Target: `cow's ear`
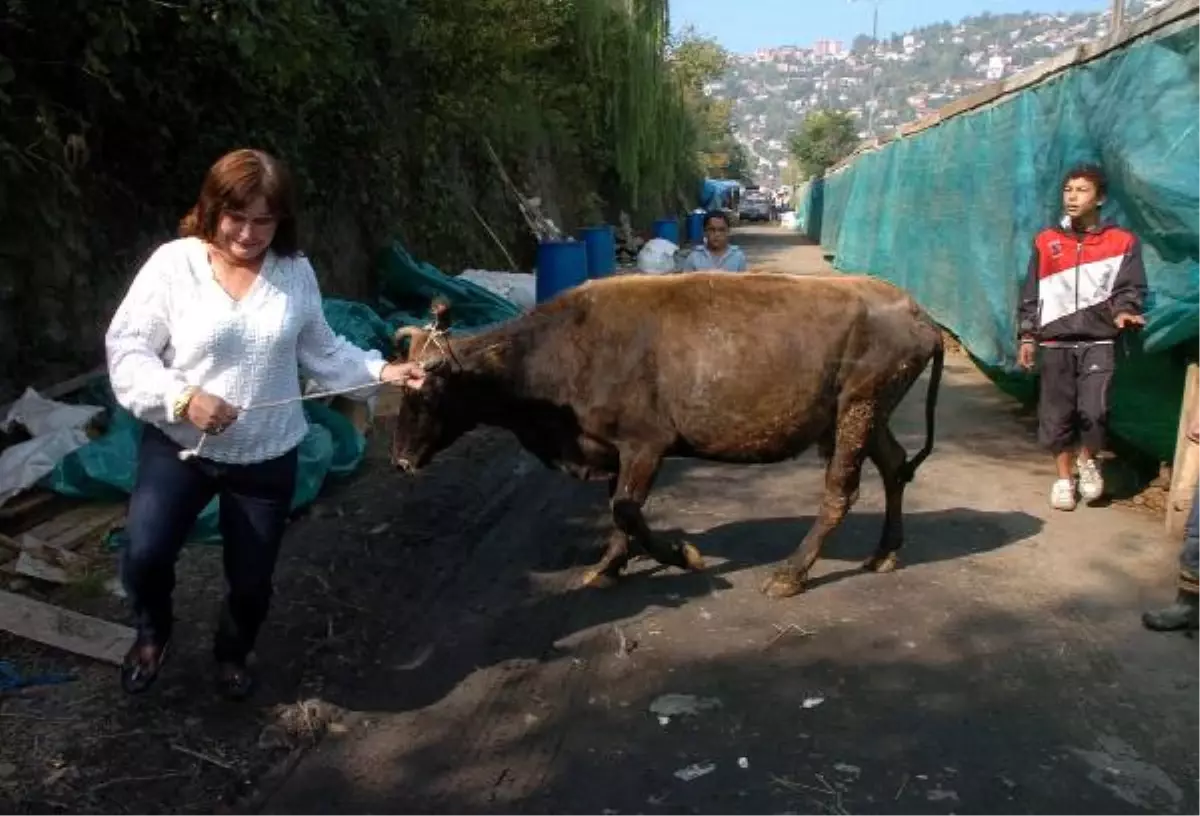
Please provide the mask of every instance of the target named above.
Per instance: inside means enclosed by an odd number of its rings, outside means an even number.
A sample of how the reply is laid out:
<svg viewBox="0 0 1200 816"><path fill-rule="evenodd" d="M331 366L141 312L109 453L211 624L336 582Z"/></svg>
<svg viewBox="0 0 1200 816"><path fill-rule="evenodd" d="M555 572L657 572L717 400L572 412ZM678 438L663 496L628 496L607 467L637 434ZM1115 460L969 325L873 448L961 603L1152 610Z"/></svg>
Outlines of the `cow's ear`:
<svg viewBox="0 0 1200 816"><path fill-rule="evenodd" d="M448 331L451 325L451 318L450 314L451 306L450 302L442 296L434 299L431 305L430 312L434 319L434 326L437 331Z"/></svg>

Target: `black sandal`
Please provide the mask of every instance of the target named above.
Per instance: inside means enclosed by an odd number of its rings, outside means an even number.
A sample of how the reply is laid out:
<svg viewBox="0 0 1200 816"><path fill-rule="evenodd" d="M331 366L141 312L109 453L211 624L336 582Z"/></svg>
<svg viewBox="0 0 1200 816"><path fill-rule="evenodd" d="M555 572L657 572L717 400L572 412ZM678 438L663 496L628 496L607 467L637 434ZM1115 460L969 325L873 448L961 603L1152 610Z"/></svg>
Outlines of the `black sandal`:
<svg viewBox="0 0 1200 816"><path fill-rule="evenodd" d="M254 689L255 683L254 676L248 667L244 663L232 662L220 662L218 666L218 674L217 683L219 693L228 700L235 701L244 700L250 696Z"/></svg>
<svg viewBox="0 0 1200 816"><path fill-rule="evenodd" d="M132 695L143 693L151 687L157 678L168 656L170 641L157 648L152 642L139 640L134 643L124 658L121 668L121 684L124 691Z"/></svg>

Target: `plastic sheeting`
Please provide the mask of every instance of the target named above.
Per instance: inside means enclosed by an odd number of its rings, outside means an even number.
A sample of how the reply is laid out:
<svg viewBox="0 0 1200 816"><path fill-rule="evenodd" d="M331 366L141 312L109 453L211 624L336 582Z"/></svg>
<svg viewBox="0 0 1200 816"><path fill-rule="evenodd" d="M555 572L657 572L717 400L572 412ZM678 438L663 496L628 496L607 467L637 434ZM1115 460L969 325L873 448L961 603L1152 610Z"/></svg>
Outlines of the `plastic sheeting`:
<svg viewBox="0 0 1200 816"><path fill-rule="evenodd" d="M666 274L673 273L679 270L680 265L677 255L679 248L675 243L663 238L655 238L646 242L638 253L637 260L637 271L648 274Z"/></svg>
<svg viewBox="0 0 1200 816"><path fill-rule="evenodd" d="M536 278L535 274L487 270L467 269L457 276L459 280L467 280L513 303L524 310L532 310L536 305Z"/></svg>
<svg viewBox="0 0 1200 816"><path fill-rule="evenodd" d="M91 421L104 411L100 406L73 405L48 399L29 388L11 407L0 429L12 433L22 428L30 438L0 451L0 505L21 492L35 485L45 476L53 471L57 463L68 454L88 444L89 436L86 429Z"/></svg>
<svg viewBox="0 0 1200 816"><path fill-rule="evenodd" d="M429 305L436 296L449 300L454 327L471 331L521 314L520 307L470 282L446 276L430 264L416 262L397 242L382 256L380 264L381 297L379 307L329 298L323 303L324 313L332 328L360 348L377 350L391 357L393 332L401 325L422 325L429 320ZM143 424L116 404L107 379L101 379L75 398L87 405L102 406L111 413L105 434L64 456L38 484L71 498L120 500L131 492L136 480L138 447ZM318 400L303 404L310 428L299 449L299 467L292 505L295 510L313 501L327 478L346 476L357 470L365 452L366 441L349 419ZM217 525L219 500L214 498L202 513L188 538L191 542L214 543L221 541ZM123 530L110 536L110 546L123 544Z"/></svg>
<svg viewBox="0 0 1200 816"><path fill-rule="evenodd" d="M1140 41L985 109L958 116L866 155L807 190L807 207L820 197L820 239L840 270L877 274L909 290L995 377L1006 378L1009 390L1032 392L1015 366L1017 300L1035 233L1060 217L1061 177L1069 167L1083 161L1100 162L1110 178L1106 214L1140 235L1151 292L1145 331L1122 342L1114 386L1112 427L1119 436L1162 459L1171 459L1183 386L1184 358L1193 353L1200 332L1197 223L1200 216L1198 128L1197 27L1158 38ZM814 214L804 218L810 230Z"/></svg>
<svg viewBox="0 0 1200 816"><path fill-rule="evenodd" d="M740 188L741 184L737 180L715 179L705 179L701 185L699 203L701 208L707 211L733 207L731 195Z"/></svg>

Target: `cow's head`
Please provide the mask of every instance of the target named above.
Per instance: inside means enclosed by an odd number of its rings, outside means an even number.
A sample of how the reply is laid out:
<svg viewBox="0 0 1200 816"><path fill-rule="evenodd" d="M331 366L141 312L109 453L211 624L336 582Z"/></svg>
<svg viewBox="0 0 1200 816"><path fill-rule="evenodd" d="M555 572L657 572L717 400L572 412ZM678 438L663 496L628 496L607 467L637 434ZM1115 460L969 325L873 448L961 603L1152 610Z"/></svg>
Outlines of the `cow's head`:
<svg viewBox="0 0 1200 816"><path fill-rule="evenodd" d="M403 327L395 334L394 341L406 361L422 363L426 369L426 377L419 388L407 387L401 390L400 403L393 430L391 456L393 465L406 472L414 472L427 464L439 452L451 444L476 424L469 400L461 391L461 365L450 347L448 305L436 302L433 309L435 319L433 325L425 328ZM407 340L407 350L402 346Z"/></svg>

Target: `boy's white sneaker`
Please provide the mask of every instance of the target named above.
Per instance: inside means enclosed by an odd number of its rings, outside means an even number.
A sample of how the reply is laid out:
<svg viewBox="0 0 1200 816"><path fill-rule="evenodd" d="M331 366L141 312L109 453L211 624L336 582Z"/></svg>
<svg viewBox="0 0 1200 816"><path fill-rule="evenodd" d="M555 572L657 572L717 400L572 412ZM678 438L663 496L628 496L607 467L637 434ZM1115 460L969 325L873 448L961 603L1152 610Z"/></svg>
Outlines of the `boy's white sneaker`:
<svg viewBox="0 0 1200 816"><path fill-rule="evenodd" d="M1065 511L1071 511L1075 509L1076 505L1075 483L1069 479L1059 479L1053 485L1050 492L1050 504L1053 509Z"/></svg>
<svg viewBox="0 0 1200 816"><path fill-rule="evenodd" d="M1085 501L1094 501L1102 496L1104 489L1103 477L1097 462L1093 459L1080 459L1077 463L1079 478L1079 493Z"/></svg>

